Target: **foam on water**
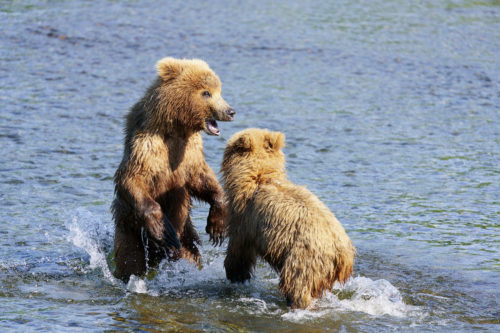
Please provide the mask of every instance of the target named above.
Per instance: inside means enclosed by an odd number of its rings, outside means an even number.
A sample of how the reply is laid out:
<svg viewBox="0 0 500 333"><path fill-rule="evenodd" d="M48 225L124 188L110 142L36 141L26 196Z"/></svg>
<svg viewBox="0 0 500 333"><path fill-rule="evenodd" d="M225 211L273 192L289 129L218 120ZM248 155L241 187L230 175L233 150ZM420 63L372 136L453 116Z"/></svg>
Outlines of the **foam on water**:
<svg viewBox="0 0 500 333"><path fill-rule="evenodd" d="M244 313L252 315L281 315L284 313L280 305L274 302L267 300L267 301L256 295L253 297L241 297L235 302L233 302L233 307L232 312L239 313Z"/></svg>
<svg viewBox="0 0 500 333"><path fill-rule="evenodd" d="M148 289L145 280L138 277L134 275L131 275L128 283L126 287L128 291L134 292L140 294L148 294ZM153 296L157 296L154 293ZM151 293L150 291L149 294Z"/></svg>
<svg viewBox="0 0 500 333"><path fill-rule="evenodd" d="M405 304L398 289L385 279L374 280L364 277L359 276L350 279L342 286L337 283L331 292L326 292L322 298L315 301L308 309L302 310L293 310L282 315L283 318L291 321L300 322L304 320L308 320L331 315L339 311L351 311L362 312L374 316L382 316L387 315L400 318L413 316L422 314L420 308L412 305Z"/></svg>
<svg viewBox="0 0 500 333"><path fill-rule="evenodd" d="M203 260L201 269L184 260L173 262L163 261L153 275L143 279L132 275L127 285L113 277L111 270L106 259L112 243L112 232L110 224L101 223L97 217L85 209L78 209L75 216L67 226L69 230L68 240L89 255L89 269L94 270L101 270L105 279L115 286L121 286L129 292L154 296L167 295L176 297L194 294L214 294L223 299L227 297L231 298L231 311L241 312L253 315L277 315L286 321L299 322L334 316L340 312L359 312L374 316L412 317L425 315L419 307L405 304L399 290L388 281L383 279L375 280L360 276L349 279L344 285L336 284L331 292L326 292L322 298L314 301L306 310L283 308L284 300L277 289L279 278L267 267L257 269L255 276L249 283L232 285L225 279L222 251L215 253L203 253L203 246L201 250ZM225 296L229 289L231 296Z"/></svg>

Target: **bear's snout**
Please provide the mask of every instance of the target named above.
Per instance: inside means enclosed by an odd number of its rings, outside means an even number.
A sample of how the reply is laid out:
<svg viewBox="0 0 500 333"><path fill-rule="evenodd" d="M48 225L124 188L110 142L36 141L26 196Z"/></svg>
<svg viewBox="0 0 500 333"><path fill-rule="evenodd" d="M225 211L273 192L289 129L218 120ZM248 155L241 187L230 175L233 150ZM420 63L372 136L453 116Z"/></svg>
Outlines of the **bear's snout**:
<svg viewBox="0 0 500 333"><path fill-rule="evenodd" d="M234 120L235 113L236 113L234 109L226 104L226 107L221 109L216 109L212 111L212 115L213 119L220 121L230 121Z"/></svg>
<svg viewBox="0 0 500 333"><path fill-rule="evenodd" d="M210 116L216 120L223 121L232 121L234 118L236 112L235 111L220 95L215 95L211 102L211 113L213 114Z"/></svg>
<svg viewBox="0 0 500 333"><path fill-rule="evenodd" d="M226 113L229 118L229 122L230 121L234 120L235 113L236 113L234 109L230 107L230 108L226 110Z"/></svg>

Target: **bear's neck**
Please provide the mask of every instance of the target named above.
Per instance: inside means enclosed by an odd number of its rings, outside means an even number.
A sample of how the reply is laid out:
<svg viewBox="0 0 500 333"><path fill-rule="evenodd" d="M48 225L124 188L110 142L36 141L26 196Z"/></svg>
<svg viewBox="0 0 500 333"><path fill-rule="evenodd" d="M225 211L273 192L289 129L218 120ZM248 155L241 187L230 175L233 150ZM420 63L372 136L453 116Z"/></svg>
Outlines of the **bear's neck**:
<svg viewBox="0 0 500 333"><path fill-rule="evenodd" d="M166 139L171 138L186 140L186 142L190 138L195 135L199 135L200 130L195 130L177 122L163 119L156 119L152 118L146 125L146 131L162 136Z"/></svg>
<svg viewBox="0 0 500 333"><path fill-rule="evenodd" d="M256 168L251 166L247 168L242 165L236 165L234 171L232 170L224 171L224 187L227 192L229 192L229 197L234 198L232 205L236 211L242 211L246 205L248 201L252 199L254 195L258 190L259 186L267 184L278 184L282 181L286 180L286 172L281 168L258 167Z"/></svg>

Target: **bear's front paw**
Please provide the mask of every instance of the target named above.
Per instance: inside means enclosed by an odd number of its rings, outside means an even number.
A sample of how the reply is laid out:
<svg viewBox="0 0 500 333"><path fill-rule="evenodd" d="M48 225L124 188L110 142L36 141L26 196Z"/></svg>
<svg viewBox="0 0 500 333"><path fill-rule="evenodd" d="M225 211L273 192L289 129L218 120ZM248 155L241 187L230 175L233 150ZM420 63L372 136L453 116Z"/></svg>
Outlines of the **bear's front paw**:
<svg viewBox="0 0 500 333"><path fill-rule="evenodd" d="M143 213L144 222L147 229L151 236L160 242L163 238L164 232L163 213L159 204L155 202L149 202L144 204Z"/></svg>
<svg viewBox="0 0 500 333"><path fill-rule="evenodd" d="M150 235L155 239L159 241L166 247L170 247L180 249L180 243L177 234L176 230L173 226L169 219L164 215L159 204L155 202L150 202L145 205L143 216L144 218L145 224Z"/></svg>
<svg viewBox="0 0 500 333"><path fill-rule="evenodd" d="M219 208L212 206L210 209L209 214L207 220L206 232L210 235L210 240L213 244L215 246L219 245L220 246L223 242L226 235L226 229L224 221L225 215L225 211L223 208Z"/></svg>

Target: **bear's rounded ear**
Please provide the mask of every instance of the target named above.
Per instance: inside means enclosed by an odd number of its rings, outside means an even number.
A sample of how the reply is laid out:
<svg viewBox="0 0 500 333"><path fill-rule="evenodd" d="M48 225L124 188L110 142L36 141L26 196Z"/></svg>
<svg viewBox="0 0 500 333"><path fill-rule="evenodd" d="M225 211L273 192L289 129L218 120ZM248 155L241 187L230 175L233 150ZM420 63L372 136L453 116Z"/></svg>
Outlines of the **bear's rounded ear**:
<svg viewBox="0 0 500 333"><path fill-rule="evenodd" d="M247 151L252 150L252 145L253 147L251 135L246 134L244 134L238 138L235 144L237 147L244 151Z"/></svg>
<svg viewBox="0 0 500 333"><path fill-rule="evenodd" d="M275 149L278 150L285 146L285 142L285 134L284 134L280 132L275 132L276 137L275 138Z"/></svg>
<svg viewBox="0 0 500 333"><path fill-rule="evenodd" d="M177 59L171 57L167 57L162 59L157 62L156 67L159 75L163 80L168 81L176 78L182 72L183 68L181 61Z"/></svg>
<svg viewBox="0 0 500 333"><path fill-rule="evenodd" d="M273 151L277 151L281 149L284 145L285 140L285 136L283 133L279 132L270 132L265 138L265 142L266 148L267 148Z"/></svg>

